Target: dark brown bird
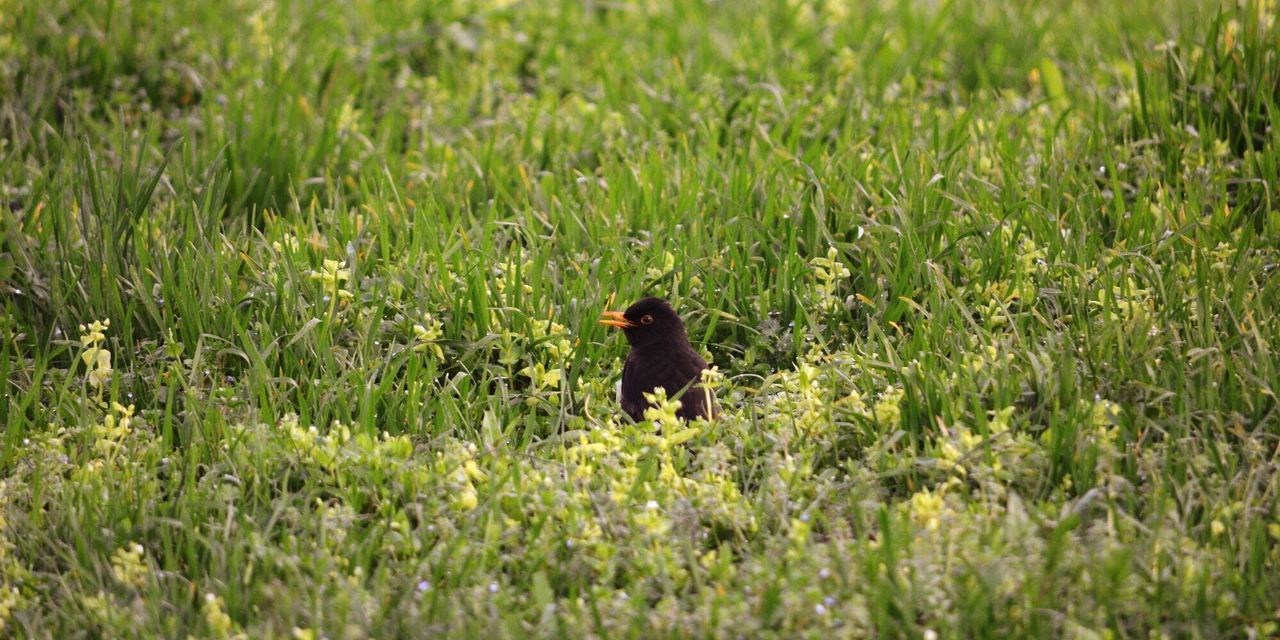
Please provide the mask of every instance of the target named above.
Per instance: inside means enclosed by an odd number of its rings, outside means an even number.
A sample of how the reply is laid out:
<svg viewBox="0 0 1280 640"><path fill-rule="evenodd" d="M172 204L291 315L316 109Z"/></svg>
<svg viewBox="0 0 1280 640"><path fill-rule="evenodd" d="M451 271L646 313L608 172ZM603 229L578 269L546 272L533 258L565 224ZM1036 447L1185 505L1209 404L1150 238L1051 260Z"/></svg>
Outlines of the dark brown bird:
<svg viewBox="0 0 1280 640"><path fill-rule="evenodd" d="M651 405L643 396L659 388L665 389L668 398L679 398L682 404L676 415L686 421L700 418L713 419L718 412L713 393L697 384L702 371L708 367L705 360L693 350L680 317L666 300L655 297L647 297L633 304L625 311L606 311L601 323L622 329L631 348L624 365L620 394L620 406L634 421L644 420L644 410Z"/></svg>

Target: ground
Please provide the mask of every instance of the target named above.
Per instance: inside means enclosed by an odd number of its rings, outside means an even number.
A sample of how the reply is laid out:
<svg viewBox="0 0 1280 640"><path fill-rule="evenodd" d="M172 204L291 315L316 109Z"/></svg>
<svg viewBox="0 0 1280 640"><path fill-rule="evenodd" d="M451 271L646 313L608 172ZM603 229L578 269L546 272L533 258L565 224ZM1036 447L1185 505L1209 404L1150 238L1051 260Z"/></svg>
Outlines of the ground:
<svg viewBox="0 0 1280 640"><path fill-rule="evenodd" d="M733 2L437 0L353 1L0 0L0 478L0 635L19 637L295 638L424 637L1274 637L1280 633L1280 358L1280 53L1276 2L763 0ZM717 422L679 423L668 400L637 425L622 417L614 395L626 343L595 320L648 294L667 296L683 315L725 411Z"/></svg>

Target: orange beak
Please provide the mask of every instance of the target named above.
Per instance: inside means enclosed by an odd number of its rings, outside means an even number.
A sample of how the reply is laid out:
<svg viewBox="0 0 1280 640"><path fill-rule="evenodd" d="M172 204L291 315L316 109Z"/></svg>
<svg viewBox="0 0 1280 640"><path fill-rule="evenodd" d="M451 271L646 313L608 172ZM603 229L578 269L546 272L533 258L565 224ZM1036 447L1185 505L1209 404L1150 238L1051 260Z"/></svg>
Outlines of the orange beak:
<svg viewBox="0 0 1280 640"><path fill-rule="evenodd" d="M606 311L602 313L606 318L602 318L599 322L604 325L621 328L628 328L636 326L635 324L625 318L622 311Z"/></svg>

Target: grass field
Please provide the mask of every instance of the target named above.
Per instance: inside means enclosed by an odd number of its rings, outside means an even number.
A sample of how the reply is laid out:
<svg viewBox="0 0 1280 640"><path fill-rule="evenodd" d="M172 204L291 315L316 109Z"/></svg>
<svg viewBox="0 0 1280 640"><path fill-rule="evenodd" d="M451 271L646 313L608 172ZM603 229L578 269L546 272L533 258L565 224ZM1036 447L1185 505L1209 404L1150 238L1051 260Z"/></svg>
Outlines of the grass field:
<svg viewBox="0 0 1280 640"><path fill-rule="evenodd" d="M1267 638L1280 636L1280 215L1280 33L1276 2L884 0L613 1L407 0L403 2L0 0L0 527L0 637L206 638L517 637ZM724 416L713 423L674 422L670 405L639 425L622 418L614 395L627 345L595 320L649 293L671 298L716 372Z"/></svg>

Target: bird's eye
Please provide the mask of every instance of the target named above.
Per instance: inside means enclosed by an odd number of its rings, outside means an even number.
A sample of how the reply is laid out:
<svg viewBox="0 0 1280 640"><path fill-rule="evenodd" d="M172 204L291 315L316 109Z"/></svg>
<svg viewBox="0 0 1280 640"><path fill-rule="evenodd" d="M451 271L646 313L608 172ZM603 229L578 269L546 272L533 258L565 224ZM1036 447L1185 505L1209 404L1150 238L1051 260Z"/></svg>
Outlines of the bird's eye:
<svg viewBox="0 0 1280 640"><path fill-rule="evenodd" d="M644 315L640 320L641 324L648 325L652 324L654 319L652 315Z"/></svg>

